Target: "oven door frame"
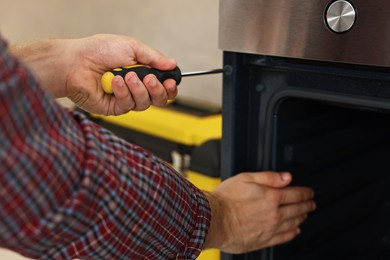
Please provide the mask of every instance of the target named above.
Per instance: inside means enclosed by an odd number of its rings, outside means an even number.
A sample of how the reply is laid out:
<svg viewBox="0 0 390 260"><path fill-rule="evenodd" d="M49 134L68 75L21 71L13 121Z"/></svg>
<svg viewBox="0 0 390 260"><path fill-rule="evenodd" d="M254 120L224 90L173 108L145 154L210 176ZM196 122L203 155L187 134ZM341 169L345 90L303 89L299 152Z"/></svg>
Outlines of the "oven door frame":
<svg viewBox="0 0 390 260"><path fill-rule="evenodd" d="M221 176L223 180L241 172L250 171L273 170L278 169L274 161L272 136L274 135L274 111L283 99L293 97L326 101L381 110L390 110L390 69L384 68L327 63L293 59L286 59L282 58L224 51L224 68L229 67L232 73L225 74L223 78L223 103L222 108L223 122L221 160ZM293 73L335 76L340 84L351 84L351 79L363 79L366 83L371 81L372 88L365 92L364 87L356 93L344 93L336 88L332 89L289 88L285 86L283 79L271 81L271 84L263 84L264 80L259 80L258 75L263 70L275 70ZM242 255L221 254L221 260L249 260L253 259L273 260L273 247L262 250ZM353 86L345 91L354 91ZM308 78L312 83L313 79Z"/></svg>

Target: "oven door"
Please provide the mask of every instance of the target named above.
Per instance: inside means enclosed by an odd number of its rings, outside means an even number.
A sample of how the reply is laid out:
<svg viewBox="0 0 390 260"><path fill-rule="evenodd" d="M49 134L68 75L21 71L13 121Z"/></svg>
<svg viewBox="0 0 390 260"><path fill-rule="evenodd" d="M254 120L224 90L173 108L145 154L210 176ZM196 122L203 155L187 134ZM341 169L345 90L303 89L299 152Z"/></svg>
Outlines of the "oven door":
<svg viewBox="0 0 390 260"><path fill-rule="evenodd" d="M221 259L300 260L345 260L390 259L390 162L390 70L371 67L347 65L237 53L224 52L224 64L232 68L233 74L224 76L223 91L223 108L222 177L227 178L241 171L255 171L266 170L291 171L294 179L293 185L311 186L316 192L317 209L302 226L302 233L294 240L283 245L243 255L223 255Z"/></svg>

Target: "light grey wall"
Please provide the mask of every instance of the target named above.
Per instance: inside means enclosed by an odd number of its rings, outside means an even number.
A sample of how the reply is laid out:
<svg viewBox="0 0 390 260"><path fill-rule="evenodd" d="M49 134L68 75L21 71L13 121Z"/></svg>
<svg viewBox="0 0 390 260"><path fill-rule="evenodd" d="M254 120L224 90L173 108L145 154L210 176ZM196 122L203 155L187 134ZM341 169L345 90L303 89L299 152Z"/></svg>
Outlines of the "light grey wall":
<svg viewBox="0 0 390 260"><path fill-rule="evenodd" d="M204 70L222 67L222 53L218 48L217 38L218 24L218 0L198 0L194 1L184 0L93 0L0 0L0 32L12 43L47 37L80 37L98 33L111 33L128 35L136 37L154 48L158 49L167 55L176 59L182 71ZM204 101L214 105L221 105L221 75L210 75L200 77L184 78L179 88L179 99L191 101Z"/></svg>

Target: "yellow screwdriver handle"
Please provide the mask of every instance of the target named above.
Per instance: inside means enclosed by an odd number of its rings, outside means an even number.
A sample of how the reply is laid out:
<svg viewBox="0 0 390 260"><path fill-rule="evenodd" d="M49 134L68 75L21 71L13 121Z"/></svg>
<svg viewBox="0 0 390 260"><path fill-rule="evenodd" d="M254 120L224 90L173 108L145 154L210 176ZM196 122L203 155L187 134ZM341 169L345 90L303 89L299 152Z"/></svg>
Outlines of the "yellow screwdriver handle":
<svg viewBox="0 0 390 260"><path fill-rule="evenodd" d="M177 85L179 85L181 81L182 74L178 66L174 70L166 71L156 69L147 67L143 65L134 65L125 67L115 68L106 72L102 76L101 81L102 87L105 92L109 94L113 94L112 87L112 79L118 75L124 78L127 73L132 71L136 73L140 80L143 80L146 75L151 74L155 75L158 80L162 83L167 79L174 79Z"/></svg>

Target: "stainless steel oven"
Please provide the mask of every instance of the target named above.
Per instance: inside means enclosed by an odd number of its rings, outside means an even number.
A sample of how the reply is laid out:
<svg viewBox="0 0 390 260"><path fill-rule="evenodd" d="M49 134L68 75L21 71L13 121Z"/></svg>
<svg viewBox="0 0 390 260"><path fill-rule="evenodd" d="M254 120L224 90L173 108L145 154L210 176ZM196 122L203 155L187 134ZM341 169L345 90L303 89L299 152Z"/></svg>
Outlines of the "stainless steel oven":
<svg viewBox="0 0 390 260"><path fill-rule="evenodd" d="M335 1L323 0L220 0L220 21L219 44L224 53L224 66L229 69L223 80L223 105L222 178L226 178L242 171L267 170L288 170L294 174L294 184L312 186L316 192L317 209L302 226L302 234L293 241L283 245L242 255L221 255L224 260L258 259L265 260L347 260L390 259L390 1L366 0Z"/></svg>

